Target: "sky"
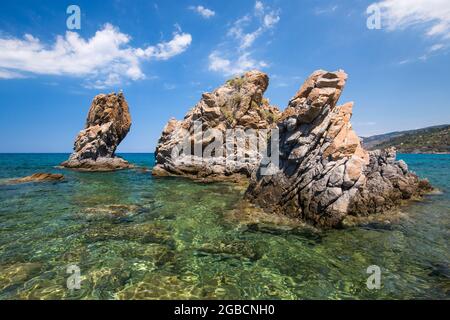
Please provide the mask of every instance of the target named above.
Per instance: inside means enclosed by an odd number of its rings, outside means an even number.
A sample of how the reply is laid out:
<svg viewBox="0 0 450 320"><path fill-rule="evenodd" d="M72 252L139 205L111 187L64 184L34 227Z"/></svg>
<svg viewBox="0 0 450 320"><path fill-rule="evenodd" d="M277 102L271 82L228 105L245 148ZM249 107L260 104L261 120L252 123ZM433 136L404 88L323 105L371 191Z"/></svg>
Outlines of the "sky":
<svg viewBox="0 0 450 320"><path fill-rule="evenodd" d="M340 102L355 101L352 125L358 134L362 136L450 123L450 0L348 0L344 1L298 0L236 0L184 1L124 0L102 1L23 0L1 2L0 18L0 152L71 152L76 134L82 129L92 100L96 94L123 91L130 108L132 119L132 130L118 148L118 152L153 152L164 125L172 117L180 119L198 102L203 92L211 91L233 76L251 69L261 69L270 76L270 84L265 96L282 110L310 73L318 69L347 71L349 78ZM69 29L77 26L76 11L67 8L75 4L80 10L79 29Z"/></svg>

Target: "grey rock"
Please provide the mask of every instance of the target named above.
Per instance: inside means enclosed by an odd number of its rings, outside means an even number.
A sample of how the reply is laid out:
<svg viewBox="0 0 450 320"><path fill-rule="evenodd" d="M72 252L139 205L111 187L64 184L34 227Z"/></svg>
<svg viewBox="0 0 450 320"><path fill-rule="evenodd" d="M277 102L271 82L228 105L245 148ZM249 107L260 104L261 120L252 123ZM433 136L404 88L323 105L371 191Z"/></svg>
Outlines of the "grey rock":
<svg viewBox="0 0 450 320"><path fill-rule="evenodd" d="M336 105L348 77L343 71L331 72L319 70L311 75L292 99L282 115L278 127L288 129L280 132L280 169L273 175L261 175L261 167L253 174L245 196L250 201L269 211L300 219L320 227L339 227L347 215L358 216L384 212L401 204L403 200L422 195L432 188L427 181L421 180L414 174L410 172L403 161L396 161L396 153L394 149L378 150L368 152L362 148L361 141L351 127L350 119L352 114L353 103ZM294 124L290 119L298 119Z"/></svg>
<svg viewBox="0 0 450 320"><path fill-rule="evenodd" d="M194 179L209 180L227 179L231 176L241 177L247 179L258 166L262 157L260 150L256 150L233 142L227 143L227 130L232 129L237 133L246 130L270 129L276 127L276 122L282 113L277 108L270 105L263 95L268 86L269 80L267 75L258 71L250 71L239 77L229 80L222 86L209 93L204 93L200 101L186 115L182 121L171 119L164 128L155 152L156 165L152 171L155 176L179 175ZM203 156L193 157L185 150L178 153L173 152L186 141L197 148ZM203 138L200 134L193 138L196 122L202 124ZM207 130L216 132L217 136L205 137ZM246 156L246 162L238 161L238 153Z"/></svg>

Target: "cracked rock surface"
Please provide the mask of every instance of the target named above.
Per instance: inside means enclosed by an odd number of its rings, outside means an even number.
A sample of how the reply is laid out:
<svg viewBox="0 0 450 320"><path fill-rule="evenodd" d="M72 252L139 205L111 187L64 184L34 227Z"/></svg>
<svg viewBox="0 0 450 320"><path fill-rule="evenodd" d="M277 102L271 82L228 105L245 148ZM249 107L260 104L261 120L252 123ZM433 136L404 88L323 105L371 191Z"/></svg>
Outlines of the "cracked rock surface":
<svg viewBox="0 0 450 320"><path fill-rule="evenodd" d="M396 161L396 153L394 149L380 150L369 152L363 149L359 138L353 130L350 121L352 113L353 103L336 105L347 80L347 74L342 71L330 72L319 70L311 75L292 99L278 122L280 133L280 165L272 175L261 175L262 164L253 174L245 198L266 209L306 221L319 227L338 227L347 215L362 216L386 211L400 204L404 200L420 196L432 189L427 180L421 180L413 173L409 171L407 165L402 161Z"/></svg>
<svg viewBox="0 0 450 320"><path fill-rule="evenodd" d="M87 119L85 129L79 132L74 144L74 150L69 159L61 164L63 167L85 171L110 171L132 167L132 165L123 159L115 156L115 152L119 144L125 137L129 131L131 126L131 119L127 103L122 93L117 94L112 93L110 94L100 94L95 97L90 108Z"/></svg>
<svg viewBox="0 0 450 320"><path fill-rule="evenodd" d="M231 143L231 148L227 149L226 134L227 129L257 130L274 128L281 113L276 107L271 107L263 95L269 84L269 79L266 74L258 71L249 71L242 76L230 80L212 92L203 94L201 100L188 112L182 121L171 119L164 128L155 152L156 164L151 173L156 176L179 175L197 179L223 180L229 177L237 176L248 177L257 167L261 158L260 153L249 150L240 149L247 153L246 161L241 161L235 156L239 149L235 141ZM200 148L201 153L208 151L208 147L214 146L214 152L208 157L193 155L196 147ZM193 146L192 150L174 153L175 148L186 142ZM210 128L222 134L223 140L206 134ZM197 134L195 128L196 124L201 123L202 134Z"/></svg>

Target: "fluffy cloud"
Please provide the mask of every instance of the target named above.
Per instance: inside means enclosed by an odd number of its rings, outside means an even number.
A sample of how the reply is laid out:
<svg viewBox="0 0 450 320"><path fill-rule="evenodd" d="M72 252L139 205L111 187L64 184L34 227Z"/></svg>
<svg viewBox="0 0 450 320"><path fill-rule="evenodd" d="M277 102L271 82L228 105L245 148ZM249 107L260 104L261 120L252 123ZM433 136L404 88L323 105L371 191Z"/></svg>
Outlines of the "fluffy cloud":
<svg viewBox="0 0 450 320"><path fill-rule="evenodd" d="M213 51L209 56L209 70L213 71L220 72L227 76L230 76L242 73L249 70L261 68L268 66L264 61L257 61L251 58L250 53L246 52L241 55L235 60L230 60L222 57L218 51Z"/></svg>
<svg viewBox="0 0 450 320"><path fill-rule="evenodd" d="M8 70L4 70L0 69L0 79L13 79L24 78L24 76L16 72L13 72Z"/></svg>
<svg viewBox="0 0 450 320"><path fill-rule="evenodd" d="M231 40L223 44L223 47L229 47L233 49L225 50L221 49L221 51L215 50L209 55L209 70L223 73L226 76L238 74L253 69L263 68L269 66L266 62L252 58L251 53L251 49L256 40L269 30L273 29L280 20L280 18L278 10L273 10L267 7L260 1L256 1L252 12L235 21L227 33L228 36ZM237 44L239 51L234 50Z"/></svg>
<svg viewBox="0 0 450 320"><path fill-rule="evenodd" d="M256 1L254 8L257 15L258 14L263 14L264 12L264 4L260 1Z"/></svg>
<svg viewBox="0 0 450 320"><path fill-rule="evenodd" d="M216 13L212 10L204 7L200 5L195 7L193 6L191 6L190 9L196 12L202 16L203 18L208 19L214 16L215 14Z"/></svg>
<svg viewBox="0 0 450 320"><path fill-rule="evenodd" d="M426 35L432 37L440 37L446 39L450 39L450 5L449 0L384 0L376 3L381 10L383 24L392 30L399 29L403 29L415 25L423 24L427 26Z"/></svg>
<svg viewBox="0 0 450 320"><path fill-rule="evenodd" d="M144 50L139 48L135 51L137 56L140 57L151 58L159 60L167 60L183 52L188 48L192 41L191 35L186 33L176 33L171 41L167 42L160 43L155 46L151 46Z"/></svg>
<svg viewBox="0 0 450 320"><path fill-rule="evenodd" d="M130 47L128 43L132 40L130 36L123 33L110 24L106 24L101 30L97 31L93 37L87 40L80 37L78 33L68 31L64 36L58 36L54 44L50 46L44 44L38 39L28 34L22 39L14 38L0 38L0 78L14 78L23 77L29 74L82 76L87 78L87 85L96 88L103 88L116 85L125 80L137 80L146 78L141 69L141 61L146 60L166 60L185 51L189 46L192 40L191 35L177 30L172 40L142 49Z"/></svg>

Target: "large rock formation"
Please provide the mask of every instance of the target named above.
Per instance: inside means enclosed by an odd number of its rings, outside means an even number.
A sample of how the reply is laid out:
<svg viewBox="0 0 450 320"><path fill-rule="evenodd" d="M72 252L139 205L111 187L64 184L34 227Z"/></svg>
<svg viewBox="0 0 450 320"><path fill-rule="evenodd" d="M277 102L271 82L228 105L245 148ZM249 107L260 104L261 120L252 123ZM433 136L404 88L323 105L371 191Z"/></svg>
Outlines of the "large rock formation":
<svg viewBox="0 0 450 320"><path fill-rule="evenodd" d="M353 103L348 103L338 106L336 105L348 77L343 71L331 72L319 70L312 74L289 103L278 124L280 132L280 166L274 169L273 175L261 175L262 170L266 165L261 165L253 176L245 197L261 207L323 227L338 227L347 215L366 215L383 212L394 207L406 199L421 195L431 188L428 182L419 180L417 176L410 172L404 162L395 160L395 150L391 150L367 152L362 148L360 140L353 130L350 121Z"/></svg>
<svg viewBox="0 0 450 320"><path fill-rule="evenodd" d="M87 119L85 129L79 132L74 144L74 151L68 160L62 163L61 165L68 168L86 171L109 171L128 168L133 166L121 158L115 156L116 148L125 137L129 131L131 126L131 119L127 103L122 93L117 94L112 93L110 94L100 94L95 97L90 108Z"/></svg>
<svg viewBox="0 0 450 320"><path fill-rule="evenodd" d="M267 88L269 80L267 75L258 71L250 71L241 76L228 81L222 86L210 93L204 93L200 101L186 115L183 121L171 119L165 127L156 149L156 165L152 171L153 175L159 176L174 175L180 175L196 179L208 180L234 178L241 176L250 176L258 165L261 158L260 152L249 146L248 142L240 145L238 139L232 141L227 139L227 132L239 134L245 130L252 129L256 131L275 127L277 120L281 114L277 108L270 106L267 100L263 98L263 94ZM246 157L236 157L241 153Z"/></svg>

